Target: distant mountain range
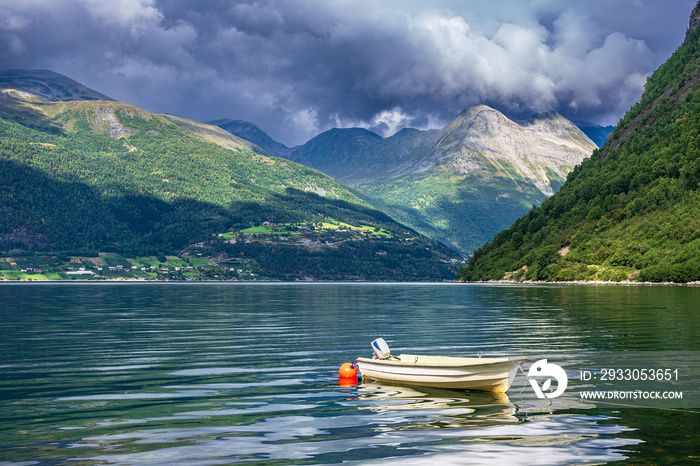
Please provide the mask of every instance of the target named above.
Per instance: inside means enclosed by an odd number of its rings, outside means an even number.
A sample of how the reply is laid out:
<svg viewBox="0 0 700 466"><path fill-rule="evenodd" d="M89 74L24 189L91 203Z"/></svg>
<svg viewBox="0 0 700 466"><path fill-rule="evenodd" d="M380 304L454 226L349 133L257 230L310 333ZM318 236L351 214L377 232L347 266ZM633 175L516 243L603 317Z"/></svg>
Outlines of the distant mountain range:
<svg viewBox="0 0 700 466"><path fill-rule="evenodd" d="M181 117L153 113L125 103L117 102L64 76L49 71L13 70L0 72L0 236L0 252L6 254L40 253L48 265L59 254L114 252L130 256L189 253L231 263L225 270L226 274L242 265L265 277L291 279L440 280L454 278L459 256L442 244L401 225L327 175L301 164L270 156L259 147L216 126Z"/></svg>
<svg viewBox="0 0 700 466"><path fill-rule="evenodd" d="M0 138L10 156L4 161L15 178L4 184L14 186L19 196L5 199L7 212L12 212L0 231L0 246L26 248L88 248L147 252L176 251L213 233L236 232L264 221L292 225L327 218L348 225L360 224L384 231L394 231L393 238L414 238L397 246L396 253L409 258L420 244L428 245L434 265L430 277L447 277L455 255L425 237L416 236L412 230L445 244L464 257L556 191L573 168L589 156L596 146L580 129L555 112L542 113L524 121L515 121L484 105L471 106L442 128L424 131L407 128L386 139L363 128L330 129L300 146L289 148L269 137L255 125L239 120L218 120L209 124L177 116L155 114L114 100L69 78L46 70L9 70L0 73ZM74 200L77 192L89 188L91 201L84 211L68 204L50 211L62 191ZM32 203L26 203L27 186L59 181L49 199L33 196ZM25 179L21 167L42 170ZM346 272L345 276L372 276ZM408 279L421 277L419 270ZM372 261L386 257L379 253ZM391 276L386 267L383 277ZM316 198L301 193L319 194Z"/></svg>
<svg viewBox="0 0 700 466"><path fill-rule="evenodd" d="M301 146L289 148L274 141L254 125L240 121L222 120L212 122L278 156L316 168L356 190L356 194L377 206L389 215L422 233L448 244L462 254L467 255L521 215L554 193L565 180L568 173L592 153L596 146L579 128L555 112L543 113L525 121L512 121L501 113L484 105L477 105L467 109L442 128L425 131L405 129L386 139L363 128L332 129L321 134Z"/></svg>

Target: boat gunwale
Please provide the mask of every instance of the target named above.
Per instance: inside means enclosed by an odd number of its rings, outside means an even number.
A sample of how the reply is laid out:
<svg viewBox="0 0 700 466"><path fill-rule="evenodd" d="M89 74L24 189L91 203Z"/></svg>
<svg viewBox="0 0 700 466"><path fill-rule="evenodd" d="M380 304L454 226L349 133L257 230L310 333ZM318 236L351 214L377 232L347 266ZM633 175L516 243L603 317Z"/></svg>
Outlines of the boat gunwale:
<svg viewBox="0 0 700 466"><path fill-rule="evenodd" d="M423 362L420 361L414 362L407 360L377 359L358 357L356 361L359 363L374 363L386 366L409 367L423 367L428 368L432 367L439 368L472 368L513 362L518 367L530 359L524 356L496 358L472 358L450 357L435 356L423 355L422 357L436 357L444 359L454 359L454 362L447 361ZM468 363L462 362L466 359L472 359L476 362L470 362ZM421 357L420 355L399 355L403 356Z"/></svg>

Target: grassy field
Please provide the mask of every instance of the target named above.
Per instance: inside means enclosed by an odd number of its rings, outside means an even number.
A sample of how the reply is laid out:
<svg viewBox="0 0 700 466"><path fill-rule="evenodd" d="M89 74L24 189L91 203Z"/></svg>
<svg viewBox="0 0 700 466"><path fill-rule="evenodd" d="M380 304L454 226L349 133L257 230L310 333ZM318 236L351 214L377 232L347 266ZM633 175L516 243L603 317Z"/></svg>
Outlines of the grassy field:
<svg viewBox="0 0 700 466"><path fill-rule="evenodd" d="M382 228L365 225L355 226L345 222L337 221L333 219L329 219L320 223L289 223L279 224L261 225L248 228L238 231L227 232L220 235L223 239L229 239L234 238L238 233L247 234L289 235L293 236L302 234L301 230L305 229L324 230L346 230L372 234L386 237L391 236L391 231Z"/></svg>

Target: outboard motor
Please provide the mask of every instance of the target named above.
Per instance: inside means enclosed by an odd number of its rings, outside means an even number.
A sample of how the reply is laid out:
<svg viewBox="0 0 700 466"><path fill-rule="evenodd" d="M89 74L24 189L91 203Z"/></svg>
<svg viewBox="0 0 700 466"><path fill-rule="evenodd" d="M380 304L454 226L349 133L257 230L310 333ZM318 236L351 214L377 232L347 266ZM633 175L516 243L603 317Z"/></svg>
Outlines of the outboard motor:
<svg viewBox="0 0 700 466"><path fill-rule="evenodd" d="M389 346L383 338L378 338L371 343L374 353L374 359L387 359L391 357Z"/></svg>

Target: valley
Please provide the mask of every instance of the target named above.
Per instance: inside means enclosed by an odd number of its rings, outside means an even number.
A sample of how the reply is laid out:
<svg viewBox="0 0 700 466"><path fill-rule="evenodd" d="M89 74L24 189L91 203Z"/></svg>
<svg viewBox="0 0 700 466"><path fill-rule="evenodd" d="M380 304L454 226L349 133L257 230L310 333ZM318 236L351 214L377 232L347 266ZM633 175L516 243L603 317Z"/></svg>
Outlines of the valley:
<svg viewBox="0 0 700 466"><path fill-rule="evenodd" d="M467 109L442 128L423 131L405 128L387 139L362 128L330 129L300 146L289 148L275 142L257 127L240 121L220 120L212 123L264 147L281 157L313 167L331 176L352 189L354 193L398 221L449 246L466 258L475 249L556 191L564 182L568 173L592 153L596 146L578 127L554 112L542 113L524 121L514 122L501 113L484 105L477 105Z"/></svg>

